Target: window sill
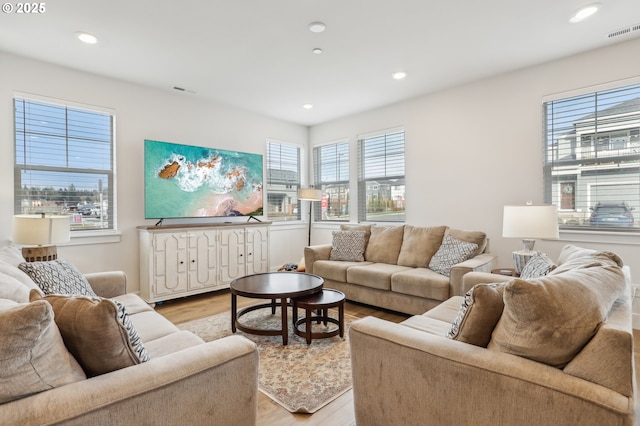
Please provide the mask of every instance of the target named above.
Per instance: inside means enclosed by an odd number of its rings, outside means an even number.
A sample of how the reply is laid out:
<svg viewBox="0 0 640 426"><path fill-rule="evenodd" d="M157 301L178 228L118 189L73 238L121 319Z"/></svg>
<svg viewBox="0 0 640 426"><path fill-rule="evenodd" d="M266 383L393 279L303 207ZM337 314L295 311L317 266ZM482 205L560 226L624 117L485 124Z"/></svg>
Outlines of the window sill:
<svg viewBox="0 0 640 426"><path fill-rule="evenodd" d="M638 233L634 232L595 231L583 230L559 230L559 240L567 242L590 243L601 243L627 245L640 245Z"/></svg>
<svg viewBox="0 0 640 426"><path fill-rule="evenodd" d="M72 246L96 244L117 243L121 241L122 232L115 230L111 230L107 231L84 231L72 232L71 237L71 241L64 243L58 244L58 246Z"/></svg>

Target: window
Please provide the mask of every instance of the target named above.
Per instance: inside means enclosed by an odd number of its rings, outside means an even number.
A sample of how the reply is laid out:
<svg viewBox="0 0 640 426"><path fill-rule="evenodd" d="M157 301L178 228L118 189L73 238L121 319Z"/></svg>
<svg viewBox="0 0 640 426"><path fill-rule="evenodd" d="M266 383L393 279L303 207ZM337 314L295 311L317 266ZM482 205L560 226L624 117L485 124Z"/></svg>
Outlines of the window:
<svg viewBox="0 0 640 426"><path fill-rule="evenodd" d="M339 142L316 147L314 149L314 166L316 187L323 191L323 198L321 203L316 203L316 208L315 217L325 221L348 221L350 212L349 209L349 145L347 140Z"/></svg>
<svg viewBox="0 0 640 426"><path fill-rule="evenodd" d="M283 221L300 220L300 212L299 203L297 197L297 191L300 186L300 148L296 146L272 141L267 141L267 153L266 157L267 169L267 215L270 221Z"/></svg>
<svg viewBox="0 0 640 426"><path fill-rule="evenodd" d="M403 129L396 129L379 133L360 136L358 142L359 167L358 190L358 201L359 221L394 222L405 222L405 142Z"/></svg>
<svg viewBox="0 0 640 426"><path fill-rule="evenodd" d="M556 205L559 210L560 229L572 229L640 231L640 83L551 101L544 103L545 127L545 154L544 169L545 201Z"/></svg>
<svg viewBox="0 0 640 426"><path fill-rule="evenodd" d="M16 214L32 214L41 213L70 215L72 233L79 231L115 229L114 189L114 116L108 112L64 104L59 101L39 100L14 96L15 147L14 210Z"/></svg>

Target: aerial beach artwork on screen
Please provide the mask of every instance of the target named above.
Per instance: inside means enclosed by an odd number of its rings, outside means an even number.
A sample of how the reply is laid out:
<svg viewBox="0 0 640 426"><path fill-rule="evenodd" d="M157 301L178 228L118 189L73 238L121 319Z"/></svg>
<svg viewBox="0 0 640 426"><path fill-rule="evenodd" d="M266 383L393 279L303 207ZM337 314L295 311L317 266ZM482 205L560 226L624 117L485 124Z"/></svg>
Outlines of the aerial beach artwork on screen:
<svg viewBox="0 0 640 426"><path fill-rule="evenodd" d="M167 218L249 216L263 215L263 155L149 140L145 140L144 146L145 174L145 215L146 219Z"/></svg>

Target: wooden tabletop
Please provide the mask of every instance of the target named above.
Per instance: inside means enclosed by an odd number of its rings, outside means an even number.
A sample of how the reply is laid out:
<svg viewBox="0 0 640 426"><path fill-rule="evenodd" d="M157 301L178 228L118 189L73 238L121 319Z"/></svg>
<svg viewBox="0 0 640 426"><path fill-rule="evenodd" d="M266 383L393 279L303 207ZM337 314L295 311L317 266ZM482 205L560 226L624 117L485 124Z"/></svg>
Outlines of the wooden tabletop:
<svg viewBox="0 0 640 426"><path fill-rule="evenodd" d="M230 287L232 293L243 297L272 299L291 298L312 294L318 291L322 288L324 281L321 277L313 274L292 272L270 272L250 275L238 278L231 282Z"/></svg>

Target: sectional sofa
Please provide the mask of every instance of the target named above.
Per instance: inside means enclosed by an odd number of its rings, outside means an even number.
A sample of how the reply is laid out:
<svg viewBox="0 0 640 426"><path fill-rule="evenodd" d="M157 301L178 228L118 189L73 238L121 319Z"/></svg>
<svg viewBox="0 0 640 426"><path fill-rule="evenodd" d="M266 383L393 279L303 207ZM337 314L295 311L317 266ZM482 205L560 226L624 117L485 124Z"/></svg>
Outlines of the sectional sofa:
<svg viewBox="0 0 640 426"><path fill-rule="evenodd" d="M474 271L488 272L496 266L496 257L488 252L488 239L484 232L452 229L446 226L422 227L407 225L389 227L374 225L342 225L340 231L333 231L332 244L318 245L304 248L306 272L321 276L325 281L325 287L342 291L350 300L409 314L421 314L453 296L464 294L462 280L465 274Z"/></svg>
<svg viewBox="0 0 640 426"><path fill-rule="evenodd" d="M563 249L555 269L539 277L526 280L485 273L470 273L464 276L465 285L471 289L465 296L455 296L422 315L416 315L399 324L370 317L352 323L350 331L354 401L357 424L376 425L400 424L407 425L636 425L635 403L637 392L635 380L631 302L631 287L620 258L612 253L591 251L568 245Z"/></svg>
<svg viewBox="0 0 640 426"><path fill-rule="evenodd" d="M252 425L256 423L258 390L258 352L255 344L242 336L232 336L207 343L194 334L181 330L157 313L135 294L126 294L126 276L121 272L109 272L86 275L90 287L100 298L85 296L43 296L40 288L17 266L25 261L14 247L0 247L0 331L2 370L0 374L0 425L143 425L216 424ZM50 276L55 281L68 279L56 273ZM120 316L119 304L125 307L126 317Z"/></svg>

